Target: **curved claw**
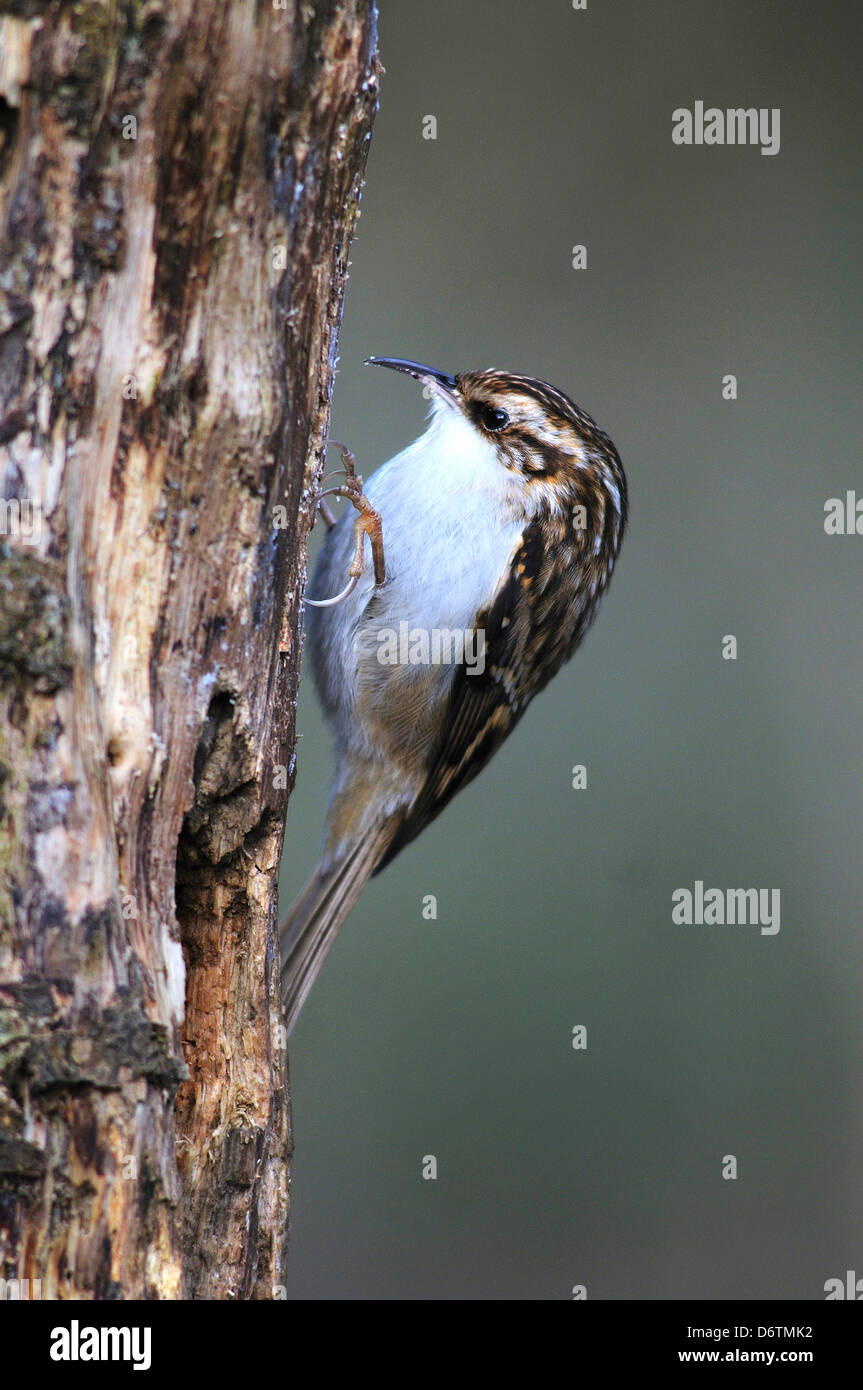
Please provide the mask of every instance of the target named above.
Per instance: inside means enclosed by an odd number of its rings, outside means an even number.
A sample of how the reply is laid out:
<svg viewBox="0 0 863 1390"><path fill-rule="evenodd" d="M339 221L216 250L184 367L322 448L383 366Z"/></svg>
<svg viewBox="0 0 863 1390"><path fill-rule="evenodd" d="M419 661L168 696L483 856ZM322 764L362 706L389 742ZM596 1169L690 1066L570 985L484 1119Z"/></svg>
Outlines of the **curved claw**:
<svg viewBox="0 0 863 1390"><path fill-rule="evenodd" d="M365 537L370 537L376 588L384 584L386 576L381 519L364 494L362 477L356 472L354 455L340 442L328 438L326 447L333 445L342 452L343 468L323 474L322 482L338 473L344 473L344 482L336 486L320 489L315 498L315 508L320 511L331 530L335 523L335 519L323 499L334 495L347 498L359 514L355 522L355 550L353 560L348 571L349 581L344 590L335 596L325 600L305 599L309 605L321 608L333 606L342 602L350 596L364 570L364 553Z"/></svg>
<svg viewBox="0 0 863 1390"><path fill-rule="evenodd" d="M334 597L324 600L315 600L308 598L304 599L306 604L312 606L321 607L321 608L335 605L343 601L350 596L357 584L359 576L352 576L344 590Z"/></svg>

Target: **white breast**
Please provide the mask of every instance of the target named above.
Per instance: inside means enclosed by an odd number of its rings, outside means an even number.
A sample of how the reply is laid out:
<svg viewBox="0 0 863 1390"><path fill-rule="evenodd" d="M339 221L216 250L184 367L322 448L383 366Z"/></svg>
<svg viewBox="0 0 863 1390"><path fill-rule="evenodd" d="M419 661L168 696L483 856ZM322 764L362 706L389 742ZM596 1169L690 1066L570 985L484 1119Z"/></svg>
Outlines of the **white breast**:
<svg viewBox="0 0 863 1390"><path fill-rule="evenodd" d="M374 586L369 546L366 542L366 571L350 598L334 608L311 610L309 632L314 666L323 701L344 737L362 678L362 654L375 650L378 631L398 631L405 621L411 629L472 629L477 612L488 605L509 566L524 527L519 479L498 462L493 446L453 407L435 400L430 428L414 443L382 466L366 483L366 495L382 517L387 582L366 614ZM353 552L354 510L348 509L327 539L309 591L314 598L328 597L343 588ZM453 670L440 667L438 674L442 686L450 682Z"/></svg>

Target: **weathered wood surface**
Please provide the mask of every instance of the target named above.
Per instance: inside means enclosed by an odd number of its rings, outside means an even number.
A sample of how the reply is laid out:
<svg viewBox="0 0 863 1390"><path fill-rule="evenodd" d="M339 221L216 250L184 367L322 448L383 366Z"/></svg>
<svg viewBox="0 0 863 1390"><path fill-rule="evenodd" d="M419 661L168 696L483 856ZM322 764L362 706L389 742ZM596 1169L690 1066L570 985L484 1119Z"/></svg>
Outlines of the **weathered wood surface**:
<svg viewBox="0 0 863 1390"><path fill-rule="evenodd" d="M283 1283L290 1145L286 1058L278 1011L277 875L293 762L299 619L311 487L326 429L349 246L376 97L375 18L370 0L275 6L250 0L42 3L0 4L0 496L0 926L0 1277L41 1280L42 1297L273 1297Z"/></svg>

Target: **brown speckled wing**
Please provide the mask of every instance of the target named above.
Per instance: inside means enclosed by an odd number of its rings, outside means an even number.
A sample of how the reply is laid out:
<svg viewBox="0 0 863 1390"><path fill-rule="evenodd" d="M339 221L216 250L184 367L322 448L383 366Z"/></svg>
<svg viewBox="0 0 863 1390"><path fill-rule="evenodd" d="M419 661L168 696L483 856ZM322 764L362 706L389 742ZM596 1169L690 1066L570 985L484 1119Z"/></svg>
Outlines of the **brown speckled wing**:
<svg viewBox="0 0 863 1390"><path fill-rule="evenodd" d="M444 809L453 796L480 772L520 718L533 696L548 682L574 647L572 587L548 583L554 558L548 551L549 532L536 521L526 530L511 567L486 616L478 618L477 627L485 629L485 666L482 674L470 674L464 664L456 672L442 734L430 758L425 781L375 872L379 872Z"/></svg>

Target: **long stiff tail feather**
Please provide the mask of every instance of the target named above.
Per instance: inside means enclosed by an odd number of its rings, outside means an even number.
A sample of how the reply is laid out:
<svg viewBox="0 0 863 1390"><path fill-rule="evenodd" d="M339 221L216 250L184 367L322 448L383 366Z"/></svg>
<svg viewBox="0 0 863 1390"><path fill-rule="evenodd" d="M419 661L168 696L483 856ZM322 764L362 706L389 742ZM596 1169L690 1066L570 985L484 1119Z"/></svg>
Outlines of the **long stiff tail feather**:
<svg viewBox="0 0 863 1390"><path fill-rule="evenodd" d="M289 1034L342 924L358 898L365 883L383 856L398 827L400 817L392 817L350 848L344 856L322 871L318 869L281 925L281 984L285 1023Z"/></svg>

